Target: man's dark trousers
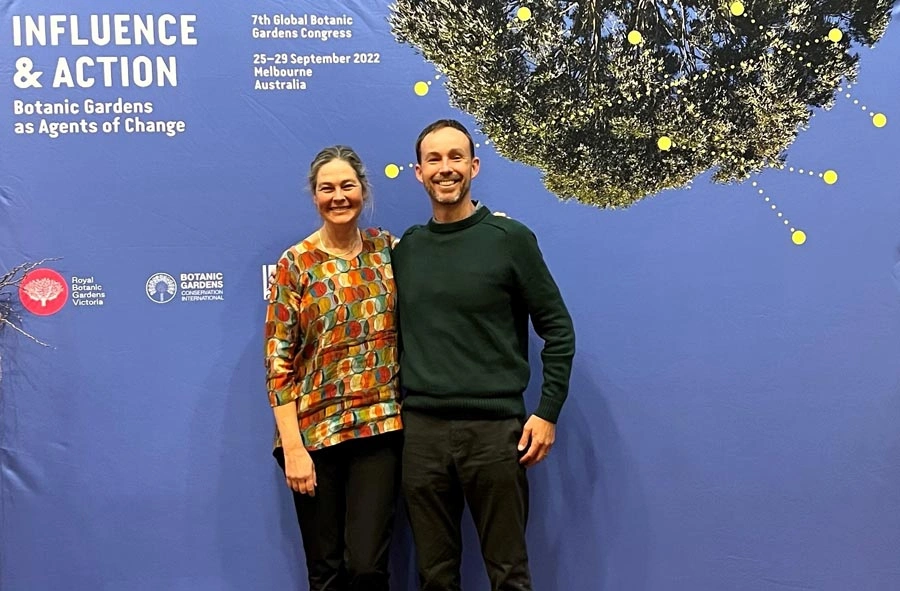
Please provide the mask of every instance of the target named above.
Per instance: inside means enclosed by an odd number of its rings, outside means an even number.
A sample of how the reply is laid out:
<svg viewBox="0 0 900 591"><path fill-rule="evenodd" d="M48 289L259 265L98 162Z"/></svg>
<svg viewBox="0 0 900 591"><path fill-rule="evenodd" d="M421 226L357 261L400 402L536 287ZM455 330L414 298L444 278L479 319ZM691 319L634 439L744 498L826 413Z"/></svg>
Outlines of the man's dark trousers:
<svg viewBox="0 0 900 591"><path fill-rule="evenodd" d="M490 419L449 419L419 411L403 410L404 442L402 466L402 484L417 551L421 591L460 591L461 539L461 519L465 503L469 506L481 544L482 553L492 591L531 591L525 536L528 508L528 486L525 469L519 462L520 454L516 448L524 426L522 418Z"/></svg>

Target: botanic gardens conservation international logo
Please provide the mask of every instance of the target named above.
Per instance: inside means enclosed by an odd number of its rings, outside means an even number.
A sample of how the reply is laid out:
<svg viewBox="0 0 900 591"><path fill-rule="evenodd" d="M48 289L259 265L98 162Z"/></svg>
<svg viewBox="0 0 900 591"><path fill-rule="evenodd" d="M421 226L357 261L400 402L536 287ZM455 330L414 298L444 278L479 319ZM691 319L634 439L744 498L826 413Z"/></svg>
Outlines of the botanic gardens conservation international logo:
<svg viewBox="0 0 900 591"><path fill-rule="evenodd" d="M149 299L156 303L162 304L170 302L175 296L177 292L177 284L174 278L170 274L160 272L150 276L146 283L146 293Z"/></svg>
<svg viewBox="0 0 900 591"><path fill-rule="evenodd" d="M145 292L148 298L155 303L164 304L171 302L180 294L179 301L196 303L203 302L224 302L225 290L224 272L218 271L192 272L184 272L173 275L162 272L157 272L151 275L145 285Z"/></svg>
<svg viewBox="0 0 900 591"><path fill-rule="evenodd" d="M24 276L19 286L19 295L22 305L30 312L37 315L48 316L56 313L64 306L68 298L68 288L66 279L59 273L49 268L39 268L33 270Z"/></svg>

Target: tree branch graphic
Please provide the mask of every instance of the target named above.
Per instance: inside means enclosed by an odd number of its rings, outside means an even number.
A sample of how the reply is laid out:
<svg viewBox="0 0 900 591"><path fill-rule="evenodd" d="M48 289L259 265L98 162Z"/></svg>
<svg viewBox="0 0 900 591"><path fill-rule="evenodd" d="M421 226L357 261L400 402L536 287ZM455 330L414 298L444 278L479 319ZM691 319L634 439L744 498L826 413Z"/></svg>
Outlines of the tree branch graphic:
<svg viewBox="0 0 900 591"><path fill-rule="evenodd" d="M37 338L21 327L21 317L14 305L13 293L17 290L27 274L34 269L49 261L59 260L57 258L46 258L39 261L23 263L15 267L0 277L0 335L4 328L9 328L23 336L40 345L46 347L51 346ZM61 285L56 288L35 286L35 290L43 293L47 293L48 297L42 301L42 305L46 305L46 302L58 296L62 289ZM3 376L2 357L3 351L0 347L0 382ZM59 289L54 295L49 296L55 289ZM33 297L29 292L28 296L36 300L41 299ZM43 280L36 280L28 283L36 283ZM50 280L54 283L58 285L58 282Z"/></svg>

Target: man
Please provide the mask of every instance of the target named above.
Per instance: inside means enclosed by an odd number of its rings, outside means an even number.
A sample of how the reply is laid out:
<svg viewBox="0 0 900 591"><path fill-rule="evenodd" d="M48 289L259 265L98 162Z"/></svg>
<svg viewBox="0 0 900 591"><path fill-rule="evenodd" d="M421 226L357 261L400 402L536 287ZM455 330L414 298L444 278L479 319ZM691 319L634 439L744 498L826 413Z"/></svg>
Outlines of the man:
<svg viewBox="0 0 900 591"><path fill-rule="evenodd" d="M422 591L456 591L460 589L461 517L466 502L470 508L481 543L482 554L493 591L531 590L525 535L528 506L527 468L545 459L555 439L555 424L567 393L574 348L572 321L530 229L515 220L492 215L488 208L471 200L471 183L480 166L469 131L456 120L439 120L425 128L418 137L416 175L431 199L433 217L427 224L410 228L395 247L392 259L397 288L401 346L400 377L406 393L403 404L405 435L402 472L403 487L415 541ZM542 340L543 384L540 403L526 422L523 395L531 375L528 360L529 317Z"/></svg>

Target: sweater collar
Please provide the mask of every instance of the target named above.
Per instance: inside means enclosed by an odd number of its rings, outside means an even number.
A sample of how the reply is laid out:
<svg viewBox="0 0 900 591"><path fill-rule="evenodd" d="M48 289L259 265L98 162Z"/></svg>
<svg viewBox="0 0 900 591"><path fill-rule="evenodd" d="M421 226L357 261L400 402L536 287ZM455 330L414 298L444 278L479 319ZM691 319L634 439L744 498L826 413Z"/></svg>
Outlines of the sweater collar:
<svg viewBox="0 0 900 591"><path fill-rule="evenodd" d="M428 222L427 226L430 231L441 233L450 233L462 230L472 226L478 223L491 213L488 207L479 202L476 205L476 210L470 216L458 221L446 223L438 223L432 217Z"/></svg>

